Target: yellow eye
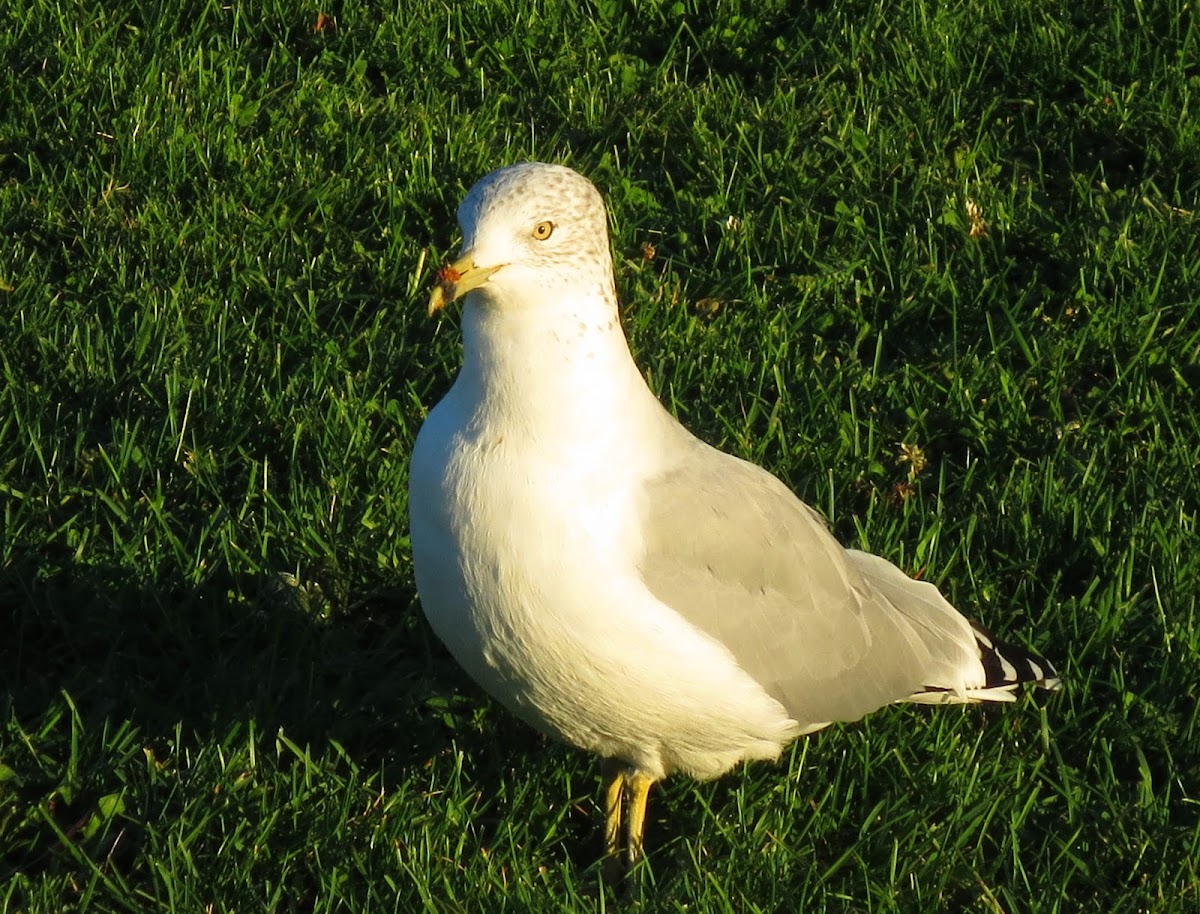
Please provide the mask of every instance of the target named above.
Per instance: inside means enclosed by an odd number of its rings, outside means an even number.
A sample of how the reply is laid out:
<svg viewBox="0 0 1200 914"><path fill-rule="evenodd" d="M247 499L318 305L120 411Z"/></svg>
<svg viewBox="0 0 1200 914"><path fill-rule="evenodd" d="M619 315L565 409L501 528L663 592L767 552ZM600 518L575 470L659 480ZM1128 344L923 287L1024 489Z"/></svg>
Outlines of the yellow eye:
<svg viewBox="0 0 1200 914"><path fill-rule="evenodd" d="M535 225L532 232L532 236L537 240L547 240L551 235L554 229L554 224L549 221L543 221Z"/></svg>

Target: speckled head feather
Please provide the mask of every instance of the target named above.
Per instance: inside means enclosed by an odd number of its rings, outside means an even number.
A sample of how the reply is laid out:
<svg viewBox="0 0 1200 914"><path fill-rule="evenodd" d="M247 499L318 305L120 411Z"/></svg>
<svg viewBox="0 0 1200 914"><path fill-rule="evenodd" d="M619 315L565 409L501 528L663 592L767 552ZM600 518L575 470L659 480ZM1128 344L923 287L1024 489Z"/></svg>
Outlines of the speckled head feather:
<svg viewBox="0 0 1200 914"><path fill-rule="evenodd" d="M582 224L594 223L602 229L603 240L607 241L606 216L602 197L593 184L581 175L564 166L537 162L515 164L497 170L476 181L458 208L457 214L466 247L473 245L472 231L488 212L503 212L508 220L518 223L542 220L553 214L568 216Z"/></svg>
<svg viewBox="0 0 1200 914"><path fill-rule="evenodd" d="M458 209L458 221L464 237L463 252L470 252L476 265L504 268L492 281L502 280L502 272L519 267L529 282L529 271L536 271L541 278L556 277L563 282L571 276L594 284L603 276L605 285L611 286L612 263L604 201L593 183L565 166L536 162L512 165L488 174L474 185ZM548 239L537 239L533 234L534 227L547 222L553 227Z"/></svg>

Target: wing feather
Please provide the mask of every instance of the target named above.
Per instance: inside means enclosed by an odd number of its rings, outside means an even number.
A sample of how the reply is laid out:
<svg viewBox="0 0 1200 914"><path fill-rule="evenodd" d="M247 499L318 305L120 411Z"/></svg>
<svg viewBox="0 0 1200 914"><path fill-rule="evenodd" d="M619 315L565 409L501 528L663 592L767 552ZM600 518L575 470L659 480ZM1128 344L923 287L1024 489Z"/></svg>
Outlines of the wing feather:
<svg viewBox="0 0 1200 914"><path fill-rule="evenodd" d="M844 549L829 532L820 516L767 471L692 439L694 444L672 468L649 482L641 505L645 547L638 568L653 595L729 650L739 664L802 725L855 719L885 704L910 697L930 687L955 692L966 688L976 669L980 686L984 685L971 625L929 584L913 581L885 559Z"/></svg>

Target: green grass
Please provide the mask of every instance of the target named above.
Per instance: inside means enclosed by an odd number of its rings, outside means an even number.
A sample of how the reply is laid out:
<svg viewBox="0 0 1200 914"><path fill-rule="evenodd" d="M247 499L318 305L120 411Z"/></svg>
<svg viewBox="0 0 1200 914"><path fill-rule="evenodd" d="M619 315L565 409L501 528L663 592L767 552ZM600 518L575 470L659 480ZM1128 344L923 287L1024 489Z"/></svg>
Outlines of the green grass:
<svg viewBox="0 0 1200 914"><path fill-rule="evenodd" d="M315 32L317 4L23 0L0 33L0 608L0 911L605 911L616 901L599 887L599 766L518 726L467 681L421 621L410 572L405 493L408 454L423 415L451 382L458 360L454 317L428 322L422 309L433 266L455 249L454 209L466 186L498 165L531 157L570 163L606 192L627 326L638 361L672 410L706 439L765 464L829 516L840 536L936 581L963 610L1053 658L1067 681L1062 694L1001 709L889 709L798 743L778 766L754 765L711 785L672 780L653 796L642 909L711 912L1194 911L1200 903L1200 223L1200 28L1193 3L995 0L781 3L492 3L333 4L336 28ZM899 445L919 445L930 465L911 481ZM987 225L973 234L968 200Z"/></svg>

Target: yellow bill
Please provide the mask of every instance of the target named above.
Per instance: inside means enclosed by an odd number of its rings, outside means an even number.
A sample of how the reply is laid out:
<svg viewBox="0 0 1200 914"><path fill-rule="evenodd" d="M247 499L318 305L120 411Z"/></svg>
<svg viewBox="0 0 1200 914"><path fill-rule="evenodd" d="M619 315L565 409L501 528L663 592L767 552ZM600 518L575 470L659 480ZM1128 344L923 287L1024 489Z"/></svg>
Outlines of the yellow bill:
<svg viewBox="0 0 1200 914"><path fill-rule="evenodd" d="M431 292L427 312L431 316L444 307L462 297L468 292L484 284L487 280L499 267L480 267L475 265L471 253L467 252L452 263L444 265L437 273L437 280Z"/></svg>

